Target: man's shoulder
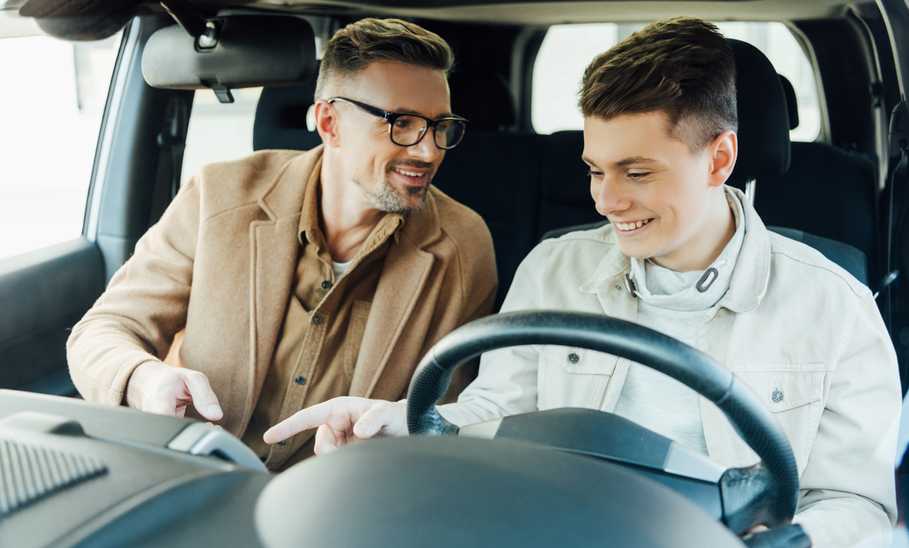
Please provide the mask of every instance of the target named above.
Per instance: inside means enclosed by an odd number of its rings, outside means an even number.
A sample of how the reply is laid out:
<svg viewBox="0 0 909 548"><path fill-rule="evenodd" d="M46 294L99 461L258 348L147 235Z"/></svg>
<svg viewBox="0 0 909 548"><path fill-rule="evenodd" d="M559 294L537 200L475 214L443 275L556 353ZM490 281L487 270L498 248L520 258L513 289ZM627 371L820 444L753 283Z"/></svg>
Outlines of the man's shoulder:
<svg viewBox="0 0 909 548"><path fill-rule="evenodd" d="M819 289L828 290L846 290L858 297L865 297L870 291L868 287L839 265L829 259L816 249L804 243L770 231L772 269L779 276L798 284L811 284Z"/></svg>
<svg viewBox="0 0 909 548"><path fill-rule="evenodd" d="M440 228L445 237L459 244L475 246L479 243L488 245L491 250L492 242L492 237L485 221L477 212L447 195L436 187L432 186L430 192L438 218Z"/></svg>
<svg viewBox="0 0 909 548"><path fill-rule="evenodd" d="M256 203L272 186L289 165L303 155L310 154L311 151L277 150L262 150L238 159L207 164L192 178L197 188L204 208L213 214L247 204Z"/></svg>

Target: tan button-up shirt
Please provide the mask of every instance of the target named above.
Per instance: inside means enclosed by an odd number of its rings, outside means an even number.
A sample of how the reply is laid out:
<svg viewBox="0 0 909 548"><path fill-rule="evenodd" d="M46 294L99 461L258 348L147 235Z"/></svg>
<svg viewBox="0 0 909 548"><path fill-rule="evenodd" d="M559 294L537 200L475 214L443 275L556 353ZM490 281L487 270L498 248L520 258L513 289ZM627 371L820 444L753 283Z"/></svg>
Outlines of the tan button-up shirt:
<svg viewBox="0 0 909 548"><path fill-rule="evenodd" d="M338 396L348 395L355 366L371 305L390 239L405 222L401 214L386 214L374 228L351 261L346 272L339 278L335 276L320 221L320 168L316 166L307 184L299 225L299 255L294 282L274 359L266 375L263 387L243 439L265 462L269 469L280 470L312 455L314 431L305 432L271 447L262 441L262 435L268 428L304 408Z"/></svg>

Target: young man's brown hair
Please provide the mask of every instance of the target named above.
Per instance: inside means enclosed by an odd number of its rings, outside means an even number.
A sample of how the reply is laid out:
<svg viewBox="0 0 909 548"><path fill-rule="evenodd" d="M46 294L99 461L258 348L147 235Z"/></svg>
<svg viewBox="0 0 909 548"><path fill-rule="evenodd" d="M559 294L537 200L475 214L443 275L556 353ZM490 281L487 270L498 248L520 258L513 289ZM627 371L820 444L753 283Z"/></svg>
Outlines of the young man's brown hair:
<svg viewBox="0 0 909 548"><path fill-rule="evenodd" d="M453 52L445 40L438 35L415 24L398 19L386 19L366 18L350 24L337 31L327 44L321 63L317 83L315 96L322 99L326 82L335 78L350 76L364 69L371 63L377 61L395 61L440 70L447 74L451 68L454 60Z"/></svg>
<svg viewBox="0 0 909 548"><path fill-rule="evenodd" d="M693 150L698 150L724 131L737 129L737 117L734 57L730 46L715 25L698 19L679 17L650 24L594 59L584 73L579 103L584 117L594 116L609 119L619 115L661 111L667 114L673 135L682 140Z"/></svg>

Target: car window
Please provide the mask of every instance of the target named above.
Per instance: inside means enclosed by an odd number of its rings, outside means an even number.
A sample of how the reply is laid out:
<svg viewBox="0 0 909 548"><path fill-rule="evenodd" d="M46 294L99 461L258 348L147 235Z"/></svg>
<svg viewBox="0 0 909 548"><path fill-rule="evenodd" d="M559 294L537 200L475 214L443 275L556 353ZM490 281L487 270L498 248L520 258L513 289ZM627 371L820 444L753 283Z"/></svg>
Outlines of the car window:
<svg viewBox="0 0 909 548"><path fill-rule="evenodd" d="M214 162L238 159L253 152L253 127L256 107L262 87L233 90L234 103L221 104L211 90L199 90L195 92L187 133L182 168L182 179L184 183L205 165Z"/></svg>
<svg viewBox="0 0 909 548"><path fill-rule="evenodd" d="M532 122L537 133L582 129L582 118L577 106L577 96L583 71L593 58L627 36L643 27L645 23L554 25L548 30L535 62L533 75L532 108ZM813 141L819 136L821 117L815 76L808 58L788 27L780 23L752 22L722 22L717 25L727 37L739 39L753 44L767 56L778 72L788 78L796 91L800 124L790 134L792 141Z"/></svg>
<svg viewBox="0 0 909 548"><path fill-rule="evenodd" d="M120 34L102 41L73 43L58 40L42 34L32 20L0 13L0 73L4 82L0 87L0 178L0 259L81 237L85 205L102 116L120 41Z"/></svg>

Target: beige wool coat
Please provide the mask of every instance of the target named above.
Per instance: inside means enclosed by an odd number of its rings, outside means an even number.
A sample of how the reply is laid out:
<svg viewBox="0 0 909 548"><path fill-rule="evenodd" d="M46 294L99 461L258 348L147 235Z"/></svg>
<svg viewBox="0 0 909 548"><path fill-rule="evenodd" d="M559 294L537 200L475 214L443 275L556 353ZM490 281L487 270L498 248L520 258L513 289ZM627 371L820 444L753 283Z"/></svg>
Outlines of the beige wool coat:
<svg viewBox="0 0 909 548"><path fill-rule="evenodd" d="M222 426L239 437L246 429L274 354L281 326L292 291L298 256L298 229L306 183L323 151L320 146L307 152L262 151L240 160L209 165L183 187L162 217L138 242L133 256L117 271L103 295L75 326L67 344L68 365L76 387L86 400L116 405L123 403L128 379L138 364L164 359L178 331L185 332L178 354L181 365L206 373L224 411ZM481 217L431 186L425 207L409 214L388 250L367 323L349 394L391 400L403 398L416 365L433 343L458 326L492 311L497 284L492 238Z"/></svg>

